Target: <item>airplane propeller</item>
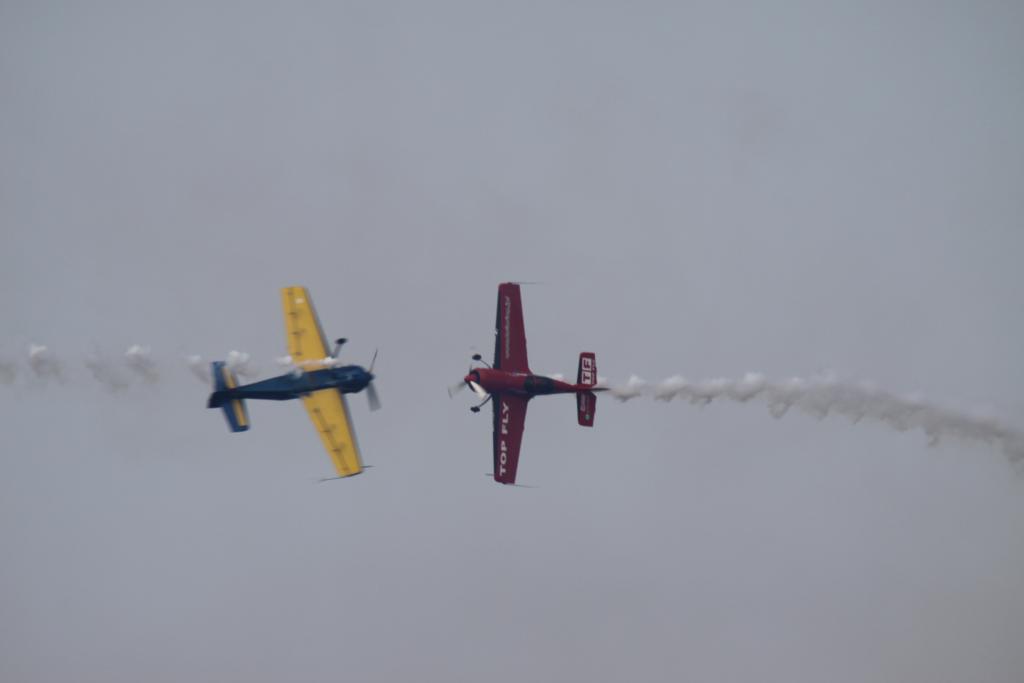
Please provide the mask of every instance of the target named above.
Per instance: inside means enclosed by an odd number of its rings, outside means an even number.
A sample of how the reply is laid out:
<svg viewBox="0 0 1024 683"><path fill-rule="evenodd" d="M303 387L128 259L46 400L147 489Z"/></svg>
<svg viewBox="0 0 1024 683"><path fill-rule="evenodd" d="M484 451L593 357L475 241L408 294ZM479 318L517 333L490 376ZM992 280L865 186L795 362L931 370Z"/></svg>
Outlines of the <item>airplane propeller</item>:
<svg viewBox="0 0 1024 683"><path fill-rule="evenodd" d="M366 387L367 397L370 410L375 411L380 409L381 405L373 380L371 380ZM372 374L379 350L375 349L375 351L368 370L368 372L372 377Z"/></svg>
<svg viewBox="0 0 1024 683"><path fill-rule="evenodd" d="M468 386L480 399L488 399L489 395L477 382L462 380L461 381L448 387L448 394L450 398L464 389ZM481 362L490 367L485 361L482 361L482 356L478 353L471 357L472 361ZM467 375L474 370L471 364L467 371ZM476 407L472 412L478 412L479 407Z"/></svg>
<svg viewBox="0 0 1024 683"><path fill-rule="evenodd" d="M373 411L379 410L381 406L380 400L375 388L373 381L371 381L366 388L368 401L370 410Z"/></svg>
<svg viewBox="0 0 1024 683"><path fill-rule="evenodd" d="M447 391L450 398L453 398L455 394L459 393L467 387L466 381L464 379L448 387ZM479 354L475 354L472 358L472 360L476 360L480 358ZM467 371L467 374L473 370L472 365L470 365Z"/></svg>

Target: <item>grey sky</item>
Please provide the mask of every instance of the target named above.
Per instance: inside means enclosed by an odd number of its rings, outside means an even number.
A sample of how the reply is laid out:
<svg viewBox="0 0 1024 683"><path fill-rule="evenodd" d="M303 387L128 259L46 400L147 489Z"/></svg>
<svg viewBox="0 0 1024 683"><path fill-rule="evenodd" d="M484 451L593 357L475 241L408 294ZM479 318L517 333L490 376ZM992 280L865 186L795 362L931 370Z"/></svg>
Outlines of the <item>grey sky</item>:
<svg viewBox="0 0 1024 683"><path fill-rule="evenodd" d="M573 373L579 350L594 350L603 376L806 375L825 368L968 406L987 405L1019 425L1024 414L1024 313L1020 304L1024 198L1024 11L1014 3L575 3L1 3L0 8L0 352L20 355L31 340L50 345L75 373L65 386L0 385L0 545L0 679L105 681L524 681L1019 681L1024 667L1024 483L995 449L951 442L930 448L922 434L796 415L775 421L762 406L599 401L595 430L578 429L569 398L531 403L518 479L538 489L505 489L488 481L490 421L444 395L474 351L491 349L495 285L505 279L546 281L523 292L532 367L535 371ZM328 335L350 337L345 356L365 365L377 347L382 411L370 414L361 395L351 401L370 473L350 481L313 485L331 467L300 405L250 403L253 431L233 436L178 358L244 349L265 363L285 352L278 287L310 286ZM92 347L115 353L146 343L161 362L161 383L105 394L80 363Z"/></svg>

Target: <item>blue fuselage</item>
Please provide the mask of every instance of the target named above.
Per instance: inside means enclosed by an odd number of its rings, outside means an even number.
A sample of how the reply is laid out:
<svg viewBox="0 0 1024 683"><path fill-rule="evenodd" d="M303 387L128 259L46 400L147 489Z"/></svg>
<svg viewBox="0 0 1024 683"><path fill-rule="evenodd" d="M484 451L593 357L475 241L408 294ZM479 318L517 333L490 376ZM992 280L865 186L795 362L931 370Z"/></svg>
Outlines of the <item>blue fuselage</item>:
<svg viewBox="0 0 1024 683"><path fill-rule="evenodd" d="M335 388L344 393L355 393L363 390L373 380L373 375L358 365L350 365L337 368L322 369L308 372L291 373L244 385L228 390L231 398L273 400L291 400L316 391Z"/></svg>

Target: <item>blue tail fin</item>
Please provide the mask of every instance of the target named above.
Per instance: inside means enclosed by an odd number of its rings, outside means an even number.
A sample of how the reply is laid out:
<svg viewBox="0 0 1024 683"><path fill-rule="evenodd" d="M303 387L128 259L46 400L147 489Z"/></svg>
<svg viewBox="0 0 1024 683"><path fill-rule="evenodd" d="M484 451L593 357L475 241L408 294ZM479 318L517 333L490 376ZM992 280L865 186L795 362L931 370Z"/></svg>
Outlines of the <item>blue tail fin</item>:
<svg viewBox="0 0 1024 683"><path fill-rule="evenodd" d="M211 364L211 370L214 386L214 392L209 396L208 407L213 408L220 407L223 411L232 432L248 431L250 425L245 403L243 399L232 397L233 390L238 386L237 380L232 372L228 369L223 361L216 361Z"/></svg>

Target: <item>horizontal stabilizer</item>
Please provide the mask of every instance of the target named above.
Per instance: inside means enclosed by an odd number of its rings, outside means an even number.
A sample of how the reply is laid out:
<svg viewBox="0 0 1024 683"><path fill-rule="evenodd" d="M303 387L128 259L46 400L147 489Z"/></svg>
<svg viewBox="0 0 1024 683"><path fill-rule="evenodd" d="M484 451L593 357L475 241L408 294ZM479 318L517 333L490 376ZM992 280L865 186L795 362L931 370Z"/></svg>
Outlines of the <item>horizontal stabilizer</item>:
<svg viewBox="0 0 1024 683"><path fill-rule="evenodd" d="M209 396L208 407L222 409L232 432L239 432L248 430L250 426L247 410L244 400L233 396L234 390L238 385L237 379L223 361L216 361L211 364L211 372L215 391Z"/></svg>
<svg viewBox="0 0 1024 683"><path fill-rule="evenodd" d="M578 422L580 426L592 427L594 423L597 396L591 391L577 393Z"/></svg>

